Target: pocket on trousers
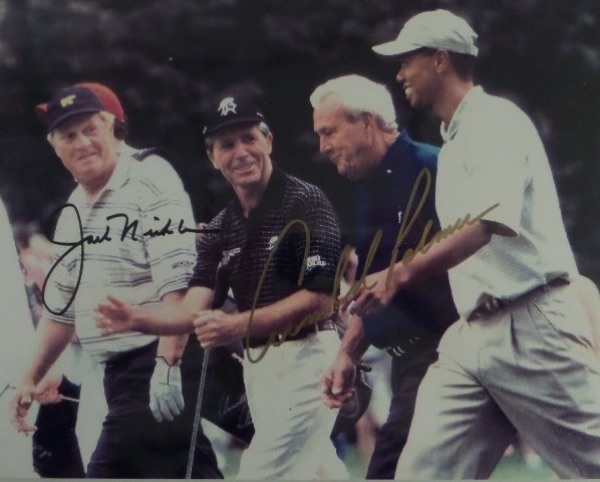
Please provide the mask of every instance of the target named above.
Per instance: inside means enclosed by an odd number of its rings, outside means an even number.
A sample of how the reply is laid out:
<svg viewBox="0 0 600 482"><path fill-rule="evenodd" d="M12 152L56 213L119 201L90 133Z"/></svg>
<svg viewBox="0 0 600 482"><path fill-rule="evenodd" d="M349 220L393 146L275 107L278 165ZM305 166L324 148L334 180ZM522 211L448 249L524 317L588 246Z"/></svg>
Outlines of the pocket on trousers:
<svg viewBox="0 0 600 482"><path fill-rule="evenodd" d="M568 345L561 330L559 328L560 324L558 321L557 316L562 316L547 310L535 301L527 305L527 310L532 321L544 345L552 349L564 350L568 349Z"/></svg>
<svg viewBox="0 0 600 482"><path fill-rule="evenodd" d="M455 353L457 349L464 340L461 340L458 332L464 328L464 326L468 328L468 324L465 320L461 318L449 326L444 333L439 342L437 350L438 353Z"/></svg>
<svg viewBox="0 0 600 482"><path fill-rule="evenodd" d="M531 302L528 308L531 316L538 331L543 337L545 342L554 348L561 349L567 349L577 346L584 346L592 350L592 343L588 332L586 332L587 324L587 320L581 318L584 314L579 314L577 310L560 310L561 304Z"/></svg>

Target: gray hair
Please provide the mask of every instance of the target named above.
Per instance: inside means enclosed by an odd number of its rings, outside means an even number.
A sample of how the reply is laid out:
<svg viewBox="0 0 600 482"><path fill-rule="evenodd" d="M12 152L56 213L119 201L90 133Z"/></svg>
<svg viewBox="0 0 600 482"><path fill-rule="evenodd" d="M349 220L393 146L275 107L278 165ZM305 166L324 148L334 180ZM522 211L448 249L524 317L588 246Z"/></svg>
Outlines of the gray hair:
<svg viewBox="0 0 600 482"><path fill-rule="evenodd" d="M353 74L332 79L318 86L310 96L310 102L313 108L317 108L325 102L329 97L333 97L346 111L349 118L356 118L364 112L369 112L374 115L381 129L388 131L392 131L398 128L394 106L391 94L385 86L362 76Z"/></svg>
<svg viewBox="0 0 600 482"><path fill-rule="evenodd" d="M270 135L271 131L267 124L263 121L258 124L258 128L262 134L266 137ZM213 136L207 137L205 139L205 147L207 151L212 151L215 142L214 135Z"/></svg>

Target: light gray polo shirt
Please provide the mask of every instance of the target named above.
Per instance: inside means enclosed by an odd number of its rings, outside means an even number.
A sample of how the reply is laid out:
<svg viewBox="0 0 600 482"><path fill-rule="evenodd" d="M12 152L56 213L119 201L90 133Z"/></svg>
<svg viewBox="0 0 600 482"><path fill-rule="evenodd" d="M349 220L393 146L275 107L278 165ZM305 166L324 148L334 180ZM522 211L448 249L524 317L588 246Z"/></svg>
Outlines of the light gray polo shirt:
<svg viewBox="0 0 600 482"><path fill-rule="evenodd" d="M455 303L460 314L465 318L488 298L513 299L557 277L573 276L577 271L573 255L565 232L554 182L543 145L531 120L510 101L486 94L480 87L475 87L467 95L459 106L448 126L442 125L443 146L439 155L436 195L436 207L442 227L453 226L468 215L472 218L488 210L482 219L495 222L510 236L494 234L490 243L459 265L449 271L449 278Z"/></svg>

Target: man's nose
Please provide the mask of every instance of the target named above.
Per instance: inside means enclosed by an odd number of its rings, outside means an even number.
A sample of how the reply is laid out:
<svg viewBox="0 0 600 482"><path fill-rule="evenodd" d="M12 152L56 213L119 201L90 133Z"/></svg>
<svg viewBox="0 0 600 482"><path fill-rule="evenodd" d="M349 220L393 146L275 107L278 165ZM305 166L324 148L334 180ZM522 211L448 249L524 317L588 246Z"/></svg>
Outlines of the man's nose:
<svg viewBox="0 0 600 482"><path fill-rule="evenodd" d="M331 149L331 144L326 139L322 138L319 139L320 148L320 152L323 154L327 154Z"/></svg>
<svg viewBox="0 0 600 482"><path fill-rule="evenodd" d="M396 76L396 81L399 83L403 83L403 82L405 78L402 66L398 71L397 75Z"/></svg>
<svg viewBox="0 0 600 482"><path fill-rule="evenodd" d="M91 142L90 138L86 135L82 134L78 134L76 137L75 142L75 146L78 148L85 148L91 145Z"/></svg>
<svg viewBox="0 0 600 482"><path fill-rule="evenodd" d="M244 158L247 154L247 150L243 143L239 141L235 143L233 152L234 158Z"/></svg>

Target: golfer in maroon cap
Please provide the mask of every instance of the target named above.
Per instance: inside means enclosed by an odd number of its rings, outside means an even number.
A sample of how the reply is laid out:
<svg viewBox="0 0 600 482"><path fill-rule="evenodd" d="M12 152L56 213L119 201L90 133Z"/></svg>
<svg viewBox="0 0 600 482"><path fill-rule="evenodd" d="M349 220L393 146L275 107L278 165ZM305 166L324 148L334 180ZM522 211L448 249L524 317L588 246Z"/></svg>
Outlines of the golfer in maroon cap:
<svg viewBox="0 0 600 482"><path fill-rule="evenodd" d="M38 329L39 347L12 402L12 421L18 430L26 433L36 429L23 419L33 400L38 383L75 334L88 354L104 366L104 386L108 411L97 446L88 465L87 476L102 478L179 478L185 475L191 436L198 367L193 364L200 357L183 355L198 349L196 342L187 347L187 336L165 337L130 332L103 338L94 322L93 311L98 302L109 293L116 293L135 305L177 302L186 288L196 259L194 232L163 230L167 223L194 227L191 205L180 179L169 163L154 153L136 151L124 143L126 128L124 111L118 97L107 87L93 83L83 83L57 90L48 103L37 106L36 111L47 127L49 144L78 184L65 205L60 208L54 240L57 248L56 261L47 278L44 293L44 314ZM197 439L193 477L222 478L209 441L201 432Z"/></svg>

